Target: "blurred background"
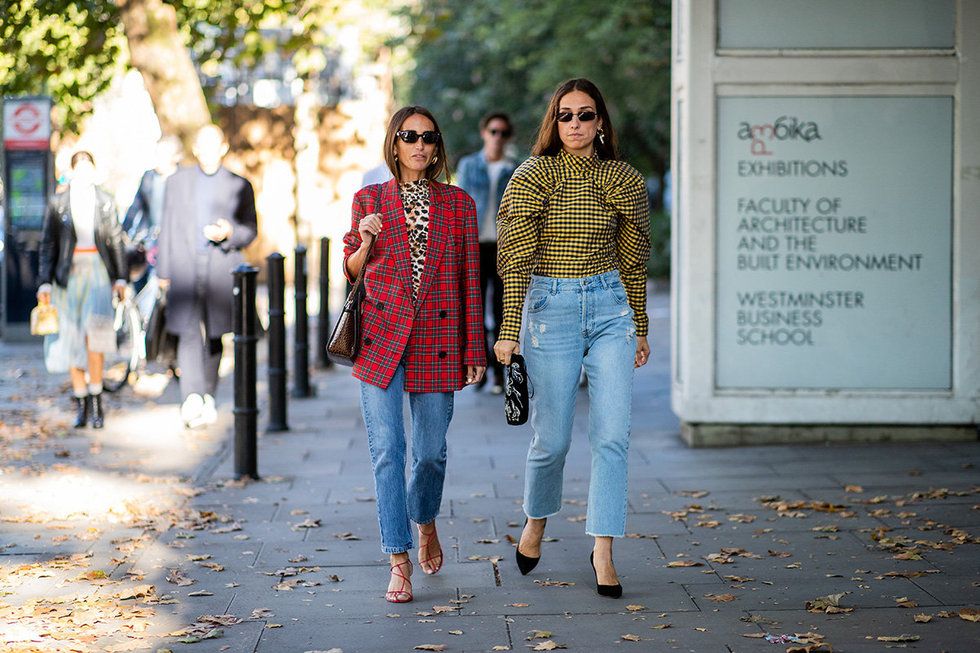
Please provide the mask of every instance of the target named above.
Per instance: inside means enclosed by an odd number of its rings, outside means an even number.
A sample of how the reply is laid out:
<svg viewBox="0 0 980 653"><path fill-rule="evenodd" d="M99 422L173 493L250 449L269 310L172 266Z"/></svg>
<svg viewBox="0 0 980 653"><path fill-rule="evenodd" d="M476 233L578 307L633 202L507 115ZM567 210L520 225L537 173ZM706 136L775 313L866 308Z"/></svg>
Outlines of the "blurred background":
<svg viewBox="0 0 980 653"><path fill-rule="evenodd" d="M56 177L62 178L72 152L82 148L94 152L106 188L115 194L121 212L130 204L144 170L153 167L153 146L162 135L178 135L186 145L197 127L212 120L225 129L232 147L226 166L250 179L256 188L260 235L247 254L254 261L328 235L339 259L340 236L348 229L350 200L366 171L379 165L386 118L402 104L422 104L437 115L453 161L480 148L478 119L491 109L509 112L517 127L511 154L519 160L527 155L540 117L554 88L565 79L579 75L597 79L611 109L625 157L647 176L652 205L651 229L654 240L651 275L669 277L669 201L670 1L611 0L602 3L501 0L267 0L263 2L222 0L128 0L60 1L12 0L0 18L0 89L3 95L45 94L53 97L52 127Z"/></svg>

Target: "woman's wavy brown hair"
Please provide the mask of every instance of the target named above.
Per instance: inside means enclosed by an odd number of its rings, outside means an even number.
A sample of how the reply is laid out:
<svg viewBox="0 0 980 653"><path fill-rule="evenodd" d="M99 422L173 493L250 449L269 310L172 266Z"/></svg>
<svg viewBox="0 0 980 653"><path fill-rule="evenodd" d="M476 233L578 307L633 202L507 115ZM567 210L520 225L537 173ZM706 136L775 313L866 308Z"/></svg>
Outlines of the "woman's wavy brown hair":
<svg viewBox="0 0 980 653"><path fill-rule="evenodd" d="M389 121L386 134L384 148L384 160L395 178L400 181L399 166L395 156L395 141L397 134L405 120L412 115L418 114L427 118L432 121L435 131L442 133L433 114L423 106L407 106L396 111ZM448 158L443 137L439 139L435 150L436 160L428 166L424 172L424 178L431 180L437 180L442 175L447 183L451 182L448 164Z"/></svg>
<svg viewBox="0 0 980 653"><path fill-rule="evenodd" d="M562 98L570 92L579 91L586 93L594 102L598 116L601 120L604 139L604 144L597 136L593 142L594 149L600 159L619 160L618 140L602 94L594 83L584 78L569 79L559 85L552 97L539 127L535 144L532 149L532 155L538 156L542 155L555 156L562 150L563 145L559 135L556 119Z"/></svg>

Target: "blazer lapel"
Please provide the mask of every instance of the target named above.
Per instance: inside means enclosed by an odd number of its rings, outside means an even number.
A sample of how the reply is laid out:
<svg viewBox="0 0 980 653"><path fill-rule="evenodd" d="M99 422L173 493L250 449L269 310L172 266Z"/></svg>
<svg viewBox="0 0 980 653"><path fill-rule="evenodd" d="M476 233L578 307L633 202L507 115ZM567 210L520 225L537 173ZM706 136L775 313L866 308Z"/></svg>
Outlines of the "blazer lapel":
<svg viewBox="0 0 980 653"><path fill-rule="evenodd" d="M448 244L450 228L449 221L450 217L448 204L442 190L442 185L434 181L429 184L431 189L430 200L430 216L425 263L420 283L418 295L418 305L422 304L426 294L435 279L439 266Z"/></svg>
<svg viewBox="0 0 980 653"><path fill-rule="evenodd" d="M411 265L411 256L404 211L397 179L392 179L382 185L380 193L380 205L373 210L382 214L383 225L382 234L386 236L385 242L387 254L391 259L400 280L404 283L408 297L411 298L413 289Z"/></svg>

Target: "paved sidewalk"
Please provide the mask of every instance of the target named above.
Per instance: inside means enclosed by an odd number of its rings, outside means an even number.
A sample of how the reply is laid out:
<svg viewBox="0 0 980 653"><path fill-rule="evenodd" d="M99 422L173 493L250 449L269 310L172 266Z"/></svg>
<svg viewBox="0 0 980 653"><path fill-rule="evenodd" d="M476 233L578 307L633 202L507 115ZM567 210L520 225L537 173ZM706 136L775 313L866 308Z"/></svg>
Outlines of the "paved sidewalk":
<svg viewBox="0 0 980 653"><path fill-rule="evenodd" d="M91 434L64 436L55 447L38 446L29 463L4 456L0 506L0 554L0 631L12 606L31 606L35 624L55 629L67 619L77 629L76 649L44 647L52 638L33 632L40 645L9 650L137 650L277 652L335 651L354 652L432 650L461 651L526 650L739 652L801 650L880 651L896 647L926 651L975 651L980 632L975 610L980 604L979 444L786 446L691 450L682 445L669 403L667 298L658 294L652 303L654 361L637 375L630 466L629 537L616 543L615 559L626 592L620 601L597 597L588 558L591 540L583 534L589 470L585 392L577 409L575 438L566 469L565 508L549 521L541 564L526 578L516 570L512 542L520 534L524 457L531 429L506 426L500 398L470 389L457 395L440 532L448 560L437 576L414 575L415 602L396 606L383 601L388 565L380 551L371 473L355 385L345 368L316 374L317 398L289 401L289 433L262 435L259 454L260 483L234 483L226 429L190 434L175 429L175 404L150 407L134 400L111 426L127 419L125 434L101 438L101 450L75 476L57 476L59 460L68 465L92 446ZM62 521L10 522L8 515L38 513L48 492L26 490L35 476L80 491L60 495ZM51 559L56 554L86 554L83 568L62 568ZM83 492L79 474L107 483L102 495ZM806 603L827 596L820 611L807 612ZM75 595L74 602L52 602L57 593ZM85 642L82 633L106 630L100 638ZM46 529L68 523L59 540ZM772 639L797 634L802 643ZM128 513L113 512L122 498ZM100 533L86 533L86 520Z"/></svg>

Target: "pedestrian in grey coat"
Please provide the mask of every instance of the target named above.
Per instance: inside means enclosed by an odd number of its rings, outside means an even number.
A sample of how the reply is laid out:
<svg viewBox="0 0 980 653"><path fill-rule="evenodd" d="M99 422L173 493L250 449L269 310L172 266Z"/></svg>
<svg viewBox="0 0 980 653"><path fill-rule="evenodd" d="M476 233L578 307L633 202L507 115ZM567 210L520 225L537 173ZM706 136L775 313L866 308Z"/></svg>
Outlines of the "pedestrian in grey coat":
<svg viewBox="0 0 980 653"><path fill-rule="evenodd" d="M194 428L212 423L216 418L214 398L222 349L221 336L232 330L233 270L244 261L241 250L254 240L257 230L254 194L250 181L222 167L222 159L229 149L224 134L217 126L207 125L196 134L193 151L199 165L182 167L167 180L164 205L158 244L157 272L161 285L167 292L167 330L179 337L177 357L183 401L180 413L186 427Z"/></svg>

